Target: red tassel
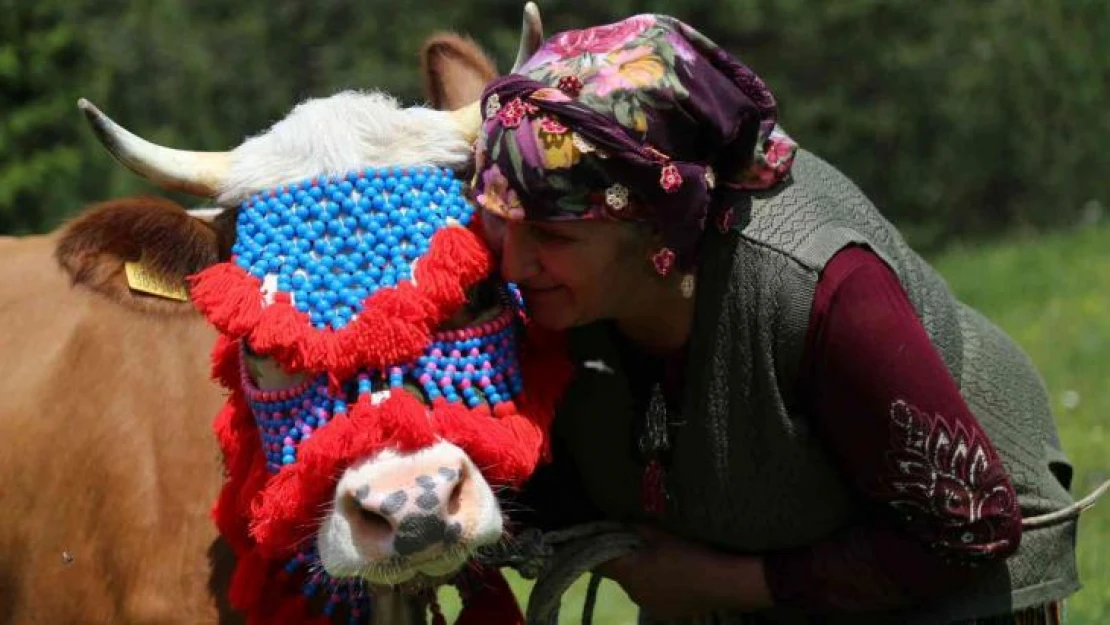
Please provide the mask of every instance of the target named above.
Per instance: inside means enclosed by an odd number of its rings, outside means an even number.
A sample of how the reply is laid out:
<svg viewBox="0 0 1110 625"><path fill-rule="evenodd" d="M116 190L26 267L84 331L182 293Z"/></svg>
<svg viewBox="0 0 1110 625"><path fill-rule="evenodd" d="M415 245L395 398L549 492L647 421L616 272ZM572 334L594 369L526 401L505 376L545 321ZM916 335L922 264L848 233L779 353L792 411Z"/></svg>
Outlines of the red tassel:
<svg viewBox="0 0 1110 625"><path fill-rule="evenodd" d="M242 611L253 610L262 597L264 588L271 573L271 568L261 555L255 552L249 552L237 556L236 566L231 580L228 597L233 608Z"/></svg>
<svg viewBox="0 0 1110 625"><path fill-rule="evenodd" d="M302 625L310 615L308 599L302 594L298 592L294 592L286 595L278 600L280 603L279 607L274 611L272 618L268 621L269 625Z"/></svg>
<svg viewBox="0 0 1110 625"><path fill-rule="evenodd" d="M226 262L214 265L189 278L191 298L196 308L221 332L235 338L241 337L257 324L263 302L260 290L262 282L231 262Z"/></svg>
<svg viewBox="0 0 1110 625"><path fill-rule="evenodd" d="M216 342L211 353L211 377L225 388L231 390L240 388L240 346L239 341L223 334L219 334Z"/></svg>

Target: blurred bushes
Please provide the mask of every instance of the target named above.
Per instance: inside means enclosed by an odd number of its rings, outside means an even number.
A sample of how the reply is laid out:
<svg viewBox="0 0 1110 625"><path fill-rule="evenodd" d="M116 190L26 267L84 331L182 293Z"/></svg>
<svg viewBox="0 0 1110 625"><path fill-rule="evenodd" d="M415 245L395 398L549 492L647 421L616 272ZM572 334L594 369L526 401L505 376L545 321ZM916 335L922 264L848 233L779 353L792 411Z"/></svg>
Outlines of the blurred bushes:
<svg viewBox="0 0 1110 625"><path fill-rule="evenodd" d="M1022 227L1057 227L1095 218L1109 199L1110 117L1103 112L1110 78L1110 4L1100 0L999 0L961 3L888 0L646 0L545 0L540 3L547 32L612 21L636 12L666 12L686 21L732 51L764 77L780 99L782 124L802 143L846 171L919 246L929 248L948 240ZM347 88L382 88L409 104L421 101L417 52L423 39L437 29L454 29L476 38L506 72L514 57L523 2L501 0L375 1L148 0L139 4L117 0L0 0L0 234L48 230L90 201L154 189L114 163L92 138L74 104L86 96L119 122L153 141L199 151L227 149L282 117L297 101Z"/></svg>

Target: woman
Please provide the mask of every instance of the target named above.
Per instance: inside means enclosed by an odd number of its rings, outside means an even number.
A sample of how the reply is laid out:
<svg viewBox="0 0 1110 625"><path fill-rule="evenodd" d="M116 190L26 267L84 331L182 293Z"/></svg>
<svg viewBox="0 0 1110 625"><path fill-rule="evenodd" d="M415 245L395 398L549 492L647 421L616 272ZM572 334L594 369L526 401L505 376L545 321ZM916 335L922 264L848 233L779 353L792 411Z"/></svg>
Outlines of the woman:
<svg viewBox="0 0 1110 625"><path fill-rule="evenodd" d="M482 97L483 125L476 147L475 197L504 278L518 285L535 322L569 332L573 357L582 364L555 420L555 465L535 479L526 500L547 527L590 518L618 519L643 526L645 548L604 566L651 620L709 623L786 622L1059 622L1062 600L1078 588L1074 559L1075 523L1023 532L1020 518L1068 506L1071 468L1061 452L1043 384L1024 354L989 321L956 301L941 280L848 179L792 141L776 123L776 102L758 76L692 28L668 16L640 15L615 24L553 35L521 69L488 85Z"/></svg>

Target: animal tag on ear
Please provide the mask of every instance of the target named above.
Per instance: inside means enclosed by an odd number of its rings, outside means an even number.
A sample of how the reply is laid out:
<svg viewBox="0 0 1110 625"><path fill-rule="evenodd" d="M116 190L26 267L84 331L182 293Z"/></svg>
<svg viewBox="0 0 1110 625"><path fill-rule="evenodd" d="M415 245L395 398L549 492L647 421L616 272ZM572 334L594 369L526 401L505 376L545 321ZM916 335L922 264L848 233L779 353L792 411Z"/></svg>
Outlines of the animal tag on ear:
<svg viewBox="0 0 1110 625"><path fill-rule="evenodd" d="M184 301L188 301L188 294L183 284L175 284L170 282L163 276L152 271L141 261L126 261L124 266L128 284L130 289L169 299Z"/></svg>

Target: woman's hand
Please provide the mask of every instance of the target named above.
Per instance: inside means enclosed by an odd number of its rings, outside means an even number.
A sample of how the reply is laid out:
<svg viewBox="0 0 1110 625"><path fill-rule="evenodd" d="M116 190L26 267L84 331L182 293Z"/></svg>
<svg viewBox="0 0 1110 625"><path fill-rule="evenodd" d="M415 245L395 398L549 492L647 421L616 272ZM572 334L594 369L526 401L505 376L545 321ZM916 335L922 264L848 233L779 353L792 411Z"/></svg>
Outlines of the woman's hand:
<svg viewBox="0 0 1110 625"><path fill-rule="evenodd" d="M691 617L719 609L750 611L770 607L772 602L763 573L762 563L760 558L719 552L655 528L641 526L638 531L645 544L640 549L602 565L596 572L617 582L635 603L654 618L671 619Z"/></svg>

